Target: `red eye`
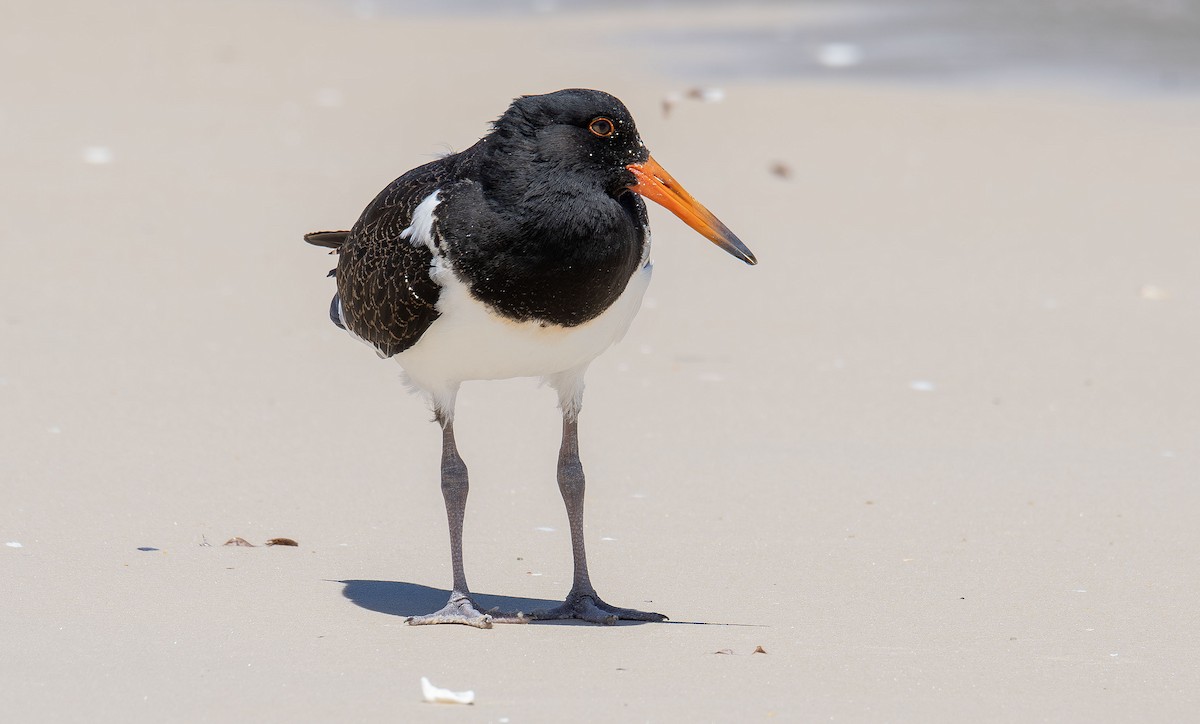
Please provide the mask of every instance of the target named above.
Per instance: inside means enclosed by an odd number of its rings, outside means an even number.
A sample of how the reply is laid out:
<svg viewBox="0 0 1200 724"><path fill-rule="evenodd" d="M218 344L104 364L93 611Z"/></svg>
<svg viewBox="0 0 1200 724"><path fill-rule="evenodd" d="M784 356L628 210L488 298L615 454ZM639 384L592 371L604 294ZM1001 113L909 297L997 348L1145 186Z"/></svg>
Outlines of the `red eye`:
<svg viewBox="0 0 1200 724"><path fill-rule="evenodd" d="M598 117L589 124L589 130L595 135L601 137L607 137L612 135L615 130L615 126L611 120L603 117Z"/></svg>

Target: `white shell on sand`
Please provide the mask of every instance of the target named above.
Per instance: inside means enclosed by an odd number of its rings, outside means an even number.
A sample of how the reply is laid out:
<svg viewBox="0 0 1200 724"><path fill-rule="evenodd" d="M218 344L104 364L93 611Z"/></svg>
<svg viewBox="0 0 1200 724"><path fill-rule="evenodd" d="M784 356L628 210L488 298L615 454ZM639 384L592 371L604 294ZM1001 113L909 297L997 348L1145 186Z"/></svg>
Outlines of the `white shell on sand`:
<svg viewBox="0 0 1200 724"><path fill-rule="evenodd" d="M457 692L434 686L426 677L422 677L421 682L423 697L426 702L431 703L462 704L470 705L474 703L475 695L473 690Z"/></svg>

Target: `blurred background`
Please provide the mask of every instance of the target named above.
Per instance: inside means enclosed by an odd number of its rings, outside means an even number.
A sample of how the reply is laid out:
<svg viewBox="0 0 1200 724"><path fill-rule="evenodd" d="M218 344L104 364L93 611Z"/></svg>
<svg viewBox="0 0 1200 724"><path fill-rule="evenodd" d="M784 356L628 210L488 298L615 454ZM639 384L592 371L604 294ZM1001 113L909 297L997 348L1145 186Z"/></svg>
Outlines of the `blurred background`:
<svg viewBox="0 0 1200 724"><path fill-rule="evenodd" d="M456 14L513 18L614 12L669 15L673 22L638 23L607 33L604 40L630 48L656 47L671 74L695 79L836 81L863 80L966 85L977 88L1024 84L1075 86L1142 92L1196 92L1200 65L1200 6L1188 0L921 0L893 1L777 0L773 2L733 3L710 0L615 0L600 4L583 0L534 0L530 2L437 2L433 0L341 0L341 8L361 18Z"/></svg>

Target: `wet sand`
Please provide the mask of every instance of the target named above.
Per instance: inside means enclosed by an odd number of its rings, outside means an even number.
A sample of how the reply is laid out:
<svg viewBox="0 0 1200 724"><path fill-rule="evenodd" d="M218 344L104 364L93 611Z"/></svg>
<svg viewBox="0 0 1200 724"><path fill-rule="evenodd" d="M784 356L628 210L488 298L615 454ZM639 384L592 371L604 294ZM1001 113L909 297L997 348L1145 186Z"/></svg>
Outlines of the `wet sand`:
<svg viewBox="0 0 1200 724"><path fill-rule="evenodd" d="M5 174L0 179L0 542L0 710L14 721L509 720L1163 721L1190 717L1198 705L1196 464L1200 454L1200 244L1200 101L1075 91L728 80L721 103L681 100L664 119L660 101L689 83L660 70L661 56L611 44L628 14L445 19L386 15L364 20L325 4L122 2L8 10L0 117ZM592 366L581 431L588 488L588 553L598 591L612 602L666 612L671 625L406 627L402 617L436 606L450 580L435 425L386 364L327 322L331 259L299 239L306 230L347 226L386 182L443 150L469 146L513 96L570 86L604 87L629 104L655 157L751 246L761 265L745 268L663 212L654 211L656 279L629 337ZM473 477L465 540L468 579L487 601L524 606L561 598L570 583L570 541L553 473L559 423L552 392L523 380L464 387L457 436ZM419 677L477 695L471 708L422 704ZM298 540L297 548L260 545L278 535ZM668 27L670 12L650 12L643 21ZM236 535L259 547L221 547Z"/></svg>

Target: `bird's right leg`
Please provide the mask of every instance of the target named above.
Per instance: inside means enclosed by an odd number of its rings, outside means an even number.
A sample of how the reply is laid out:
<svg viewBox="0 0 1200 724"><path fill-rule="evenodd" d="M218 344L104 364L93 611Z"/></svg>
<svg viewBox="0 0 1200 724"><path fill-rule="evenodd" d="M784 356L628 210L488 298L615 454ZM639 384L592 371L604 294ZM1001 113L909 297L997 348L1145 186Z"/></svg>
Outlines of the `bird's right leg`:
<svg viewBox="0 0 1200 724"><path fill-rule="evenodd" d="M514 623L527 621L521 614L506 614L495 612L480 612L471 599L465 576L462 549L462 536L466 502L469 487L467 467L456 449L452 419L438 412L437 419L443 429L443 444L441 466L441 486L446 507L450 537L453 578L452 588L448 603L439 611L426 615L409 617L406 622L412 625L421 625L447 623L463 624L483 628L491 628L493 622Z"/></svg>

